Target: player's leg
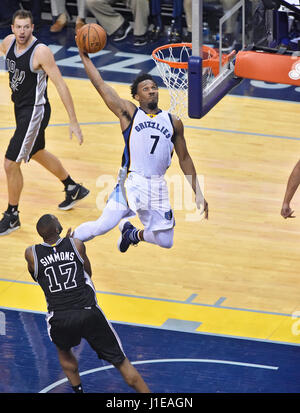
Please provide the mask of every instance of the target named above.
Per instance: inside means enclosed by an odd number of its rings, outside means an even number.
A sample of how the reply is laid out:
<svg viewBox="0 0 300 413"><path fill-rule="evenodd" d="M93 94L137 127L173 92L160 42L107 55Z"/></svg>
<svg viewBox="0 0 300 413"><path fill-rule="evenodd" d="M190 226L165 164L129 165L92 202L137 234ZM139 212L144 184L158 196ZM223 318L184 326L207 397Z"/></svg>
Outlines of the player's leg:
<svg viewBox="0 0 300 413"><path fill-rule="evenodd" d="M18 210L18 206L23 186L23 176L21 170L21 163L9 160L10 159L5 158L4 163L4 167L6 175L8 195L8 206L6 211L4 212L3 217L0 222L0 235L6 235L20 228L20 222Z"/></svg>
<svg viewBox="0 0 300 413"><path fill-rule="evenodd" d="M62 311L53 311L47 314L46 318L48 335L51 341L56 347L60 364L75 393L83 393L82 389L80 377L78 369L78 363L76 358L72 352L72 349L80 344L81 340L81 336L82 320L85 315L84 310L78 311L68 310Z"/></svg>
<svg viewBox="0 0 300 413"><path fill-rule="evenodd" d="M4 167L6 175L8 195L8 209L3 213L3 218L0 222L0 235L6 235L20 227L20 223L18 211L18 206L23 186L23 178L21 168L21 162L27 158L28 154L28 147L30 147L35 138L31 124L31 119L33 115L41 119L43 113L28 107L17 109L15 108L16 129L10 141L5 154Z"/></svg>
<svg viewBox="0 0 300 413"><path fill-rule="evenodd" d="M122 208L119 203L112 199L110 199L103 211L101 215L97 220L93 221L89 221L82 224L75 229L72 235L75 238L77 238L84 242L88 241L96 237L104 234L108 232L118 225L123 218L128 215L128 209Z"/></svg>
<svg viewBox="0 0 300 413"><path fill-rule="evenodd" d="M82 224L74 230L72 236L79 239L84 242L92 239L97 236L105 234L118 225L121 220L126 217L131 217L135 215L129 208L126 196L126 192L119 176L119 182L116 186L113 191L110 195L101 215L97 220L93 221L86 222Z"/></svg>
<svg viewBox="0 0 300 413"><path fill-rule="evenodd" d="M142 230L138 229L132 225L129 221L124 221L120 224L119 228L121 232L121 235L118 242L118 249L123 253L127 251L130 245L135 245L142 241L157 245L162 248L170 249L173 246L174 228L163 230L158 230L154 231L148 230Z"/></svg>
<svg viewBox="0 0 300 413"><path fill-rule="evenodd" d="M134 245L142 241L143 241L157 245L163 248L171 248L173 245L174 228L175 222L172 209L168 211L154 210L148 209L138 210L139 217L144 227L144 229L135 228L129 221L122 221L119 226L121 233L118 243L119 252L126 252L130 245Z"/></svg>
<svg viewBox="0 0 300 413"><path fill-rule="evenodd" d="M72 208L78 201L83 199L89 194L89 190L73 180L60 161L57 157L45 149L45 130L48 124L50 117L51 109L49 104L46 104L44 110L43 119L42 119L38 135L36 138L28 159L32 158L56 177L63 183L66 194L65 200L58 205L59 209L68 210Z"/></svg>
<svg viewBox="0 0 300 413"><path fill-rule="evenodd" d="M32 154L32 159L36 161L37 162L51 173L56 176L59 180L63 181L67 178L69 174L68 173L63 166L61 162L56 156L44 149L37 151L33 156Z"/></svg>
<svg viewBox="0 0 300 413"><path fill-rule="evenodd" d="M19 205L20 196L23 188L23 176L21 170L21 162L17 162L9 160L10 159L5 158L4 163L4 169L6 174L8 193L8 201L10 205Z"/></svg>
<svg viewBox="0 0 300 413"><path fill-rule="evenodd" d="M150 393L148 387L141 376L132 364L128 360L123 350L121 340L111 324L107 319L105 315L98 305L85 310L85 321L83 325L83 333L82 335L87 341L91 347L97 354L99 358L107 361L119 370L126 383L138 392Z"/></svg>
<svg viewBox="0 0 300 413"><path fill-rule="evenodd" d="M65 375L68 379L75 392L82 393L82 388L78 368L78 363L76 358L72 352L72 348L80 344L81 338L81 328L82 318L84 315L83 311L78 311L67 310L63 311L53 311L47 314L46 318L48 335L51 341L55 346L57 350L59 362Z"/></svg>
<svg viewBox="0 0 300 413"><path fill-rule="evenodd" d="M130 362L126 357L123 362L119 365L114 366L120 371L120 372L126 383L131 387L137 391L135 392L144 393L150 393L150 391L147 385L144 381L142 377L136 369Z"/></svg>
<svg viewBox="0 0 300 413"><path fill-rule="evenodd" d="M173 245L174 232L174 228L170 228L172 229L155 231L144 230L140 231L140 235L141 241L143 241L157 245L163 248L167 248L168 249L172 247Z"/></svg>
<svg viewBox="0 0 300 413"><path fill-rule="evenodd" d="M32 159L37 162L60 180L63 184L65 189L66 194L66 198L63 202L59 204L59 209L68 210L72 208L78 201L83 199L89 194L89 190L80 184L75 182L68 173L63 166L60 160L56 156L44 149L42 149L32 155Z"/></svg>
<svg viewBox="0 0 300 413"><path fill-rule="evenodd" d="M118 250L123 253L127 251L130 245L135 245L142 241L148 242L159 246L163 248L171 248L173 244L173 238L175 222L173 212L170 205L168 193L168 188L165 180L146 180L142 177L135 175L130 175L131 179L126 182L126 188L130 205L132 209L136 210L140 220L143 225L144 229L135 228L129 221L124 220L120 223L119 227L121 235L118 241ZM139 200L138 204L134 201L137 199Z"/></svg>
<svg viewBox="0 0 300 413"><path fill-rule="evenodd" d="M55 176L62 181L67 178L68 172L64 168L62 164L57 157L52 154L45 149L45 129L47 128L50 118L51 112L51 108L49 104L44 106L44 110L40 124L39 132L35 139L31 148L30 154L27 160L31 159L31 158L37 162Z"/></svg>
<svg viewBox="0 0 300 413"><path fill-rule="evenodd" d="M57 349L59 361L62 368L72 387L75 393L83 393L80 376L79 374L78 367L78 363L76 358L72 352L72 350L62 350L57 347L56 346Z"/></svg>

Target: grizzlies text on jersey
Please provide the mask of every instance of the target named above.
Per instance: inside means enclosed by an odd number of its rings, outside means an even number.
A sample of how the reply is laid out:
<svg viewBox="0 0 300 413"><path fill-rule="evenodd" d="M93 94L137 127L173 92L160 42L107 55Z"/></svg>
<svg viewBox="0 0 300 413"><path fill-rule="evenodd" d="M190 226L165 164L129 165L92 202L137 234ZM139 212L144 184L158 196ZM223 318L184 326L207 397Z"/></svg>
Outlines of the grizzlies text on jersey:
<svg viewBox="0 0 300 413"><path fill-rule="evenodd" d="M123 167L127 167L128 171L135 172L140 175L146 177L159 176L163 176L170 165L174 147L174 128L172 123L171 114L166 111L161 110L155 115L145 113L143 109L138 107L129 126L123 133L125 141L125 148L123 156Z"/></svg>

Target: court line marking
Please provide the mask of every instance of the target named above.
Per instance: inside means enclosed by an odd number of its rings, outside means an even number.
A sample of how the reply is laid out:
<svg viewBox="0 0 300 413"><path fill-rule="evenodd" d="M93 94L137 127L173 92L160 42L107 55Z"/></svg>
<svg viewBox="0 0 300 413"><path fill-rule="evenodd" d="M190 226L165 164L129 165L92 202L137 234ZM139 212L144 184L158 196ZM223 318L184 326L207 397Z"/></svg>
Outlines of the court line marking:
<svg viewBox="0 0 300 413"><path fill-rule="evenodd" d="M195 293L193 294L192 294L183 302L190 304L192 303L194 299L199 295Z"/></svg>
<svg viewBox="0 0 300 413"><path fill-rule="evenodd" d="M265 134L256 132L238 131L239 130L223 129L213 128L198 126L189 125L185 125L185 128L214 132L225 133L239 134L243 135L263 137L268 138L293 140L300 141L300 138L288 136L276 135ZM115 121L110 121L104 122L82 122L78 123L82 126L99 125L119 125L119 122ZM63 123L59 124L49 124L48 127L65 127L69 126L69 123ZM14 130L16 127L0 127L0 131L7 130Z"/></svg>
<svg viewBox="0 0 300 413"><path fill-rule="evenodd" d="M215 302L214 306L218 307L222 307L221 306L226 299L226 297L221 297Z"/></svg>
<svg viewBox="0 0 300 413"><path fill-rule="evenodd" d="M256 368L272 370L278 370L280 367L265 365L248 363L231 361L224 360L208 359L155 359L153 360L149 360L135 361L130 363L133 365L151 364L160 363L168 363L181 362L204 363L210 363L219 364L232 365L244 367ZM90 374L97 372L115 368L112 364L107 366L97 368L84 371L79 373L81 377L82 376ZM46 393L56 387L64 383L69 381L65 378L60 380L53 383L39 391L39 393Z"/></svg>
<svg viewBox="0 0 300 413"><path fill-rule="evenodd" d="M222 309L242 311L261 314L275 315L282 316L291 317L293 314L284 313L280 313L269 311L258 310L241 308L237 307L232 307L220 305L220 299L214 304L207 304L194 302L193 299L196 298L197 294L193 294L184 301L177 300L143 296L133 295L113 292L97 290L96 291L97 294L109 295L116 296L134 298L149 300L164 302L169 302L174 303L183 304L213 308L220 308ZM7 282L33 285L33 286L38 287L40 286L36 283L28 281L22 281L14 280L10 279L0 278L0 281Z"/></svg>
<svg viewBox="0 0 300 413"><path fill-rule="evenodd" d="M175 331L180 333L191 334L205 335L214 337L218 337L231 338L241 340L255 341L270 344L275 344L300 347L300 344L291 342L274 340L257 338L245 336L241 336L230 334L226 334L216 333L201 331L188 331L188 332L177 329L167 329L170 331ZM131 322L121 321L112 319L109 321L113 324L125 325L139 327L156 329L163 330L167 330L160 326ZM10 307L0 306L0 309L7 311L13 311L30 313L35 314L46 315L47 313L46 311L28 310L30 309L14 308Z"/></svg>

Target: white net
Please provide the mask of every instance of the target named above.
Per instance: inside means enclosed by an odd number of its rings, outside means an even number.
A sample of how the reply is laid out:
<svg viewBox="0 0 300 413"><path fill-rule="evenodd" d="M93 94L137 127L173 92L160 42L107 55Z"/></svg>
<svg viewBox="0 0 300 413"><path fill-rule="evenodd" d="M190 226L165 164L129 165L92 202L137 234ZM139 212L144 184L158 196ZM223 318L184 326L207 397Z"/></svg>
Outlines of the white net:
<svg viewBox="0 0 300 413"><path fill-rule="evenodd" d="M192 50L189 44L179 44L177 45L171 45L166 48L157 49L155 53L156 58L153 57L157 67L159 74L168 90L170 95L170 106L169 111L179 118L188 118L188 74L187 65L188 59L191 54ZM202 75L202 84L203 92L212 81L214 77L213 73L210 67L204 67ZM186 63L185 67L174 67L172 63L180 63ZM205 60L210 58L209 52L205 52Z"/></svg>

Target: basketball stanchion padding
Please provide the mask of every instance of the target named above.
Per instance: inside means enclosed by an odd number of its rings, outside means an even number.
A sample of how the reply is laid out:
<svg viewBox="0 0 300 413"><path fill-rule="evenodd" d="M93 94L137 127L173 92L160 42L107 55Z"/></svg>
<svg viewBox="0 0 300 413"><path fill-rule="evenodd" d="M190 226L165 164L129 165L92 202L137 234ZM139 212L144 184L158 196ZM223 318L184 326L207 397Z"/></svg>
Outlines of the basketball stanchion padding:
<svg viewBox="0 0 300 413"><path fill-rule="evenodd" d="M235 63L235 75L239 77L262 81L300 86L300 57L298 56L287 55L257 51L241 51L237 53Z"/></svg>

